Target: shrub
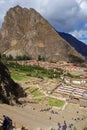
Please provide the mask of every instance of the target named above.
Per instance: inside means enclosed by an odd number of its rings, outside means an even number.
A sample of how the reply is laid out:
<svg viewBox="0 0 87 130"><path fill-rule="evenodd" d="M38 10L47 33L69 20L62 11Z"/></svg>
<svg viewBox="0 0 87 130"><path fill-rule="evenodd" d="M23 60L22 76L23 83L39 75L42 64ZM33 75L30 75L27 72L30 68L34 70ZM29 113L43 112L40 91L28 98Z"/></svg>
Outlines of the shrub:
<svg viewBox="0 0 87 130"><path fill-rule="evenodd" d="M22 56L16 56L16 60L31 60L32 58L30 56L24 55Z"/></svg>
<svg viewBox="0 0 87 130"><path fill-rule="evenodd" d="M6 55L7 60L13 60L13 56L11 55L7 56Z"/></svg>
<svg viewBox="0 0 87 130"><path fill-rule="evenodd" d="M39 55L38 57L38 61L45 61L45 57Z"/></svg>

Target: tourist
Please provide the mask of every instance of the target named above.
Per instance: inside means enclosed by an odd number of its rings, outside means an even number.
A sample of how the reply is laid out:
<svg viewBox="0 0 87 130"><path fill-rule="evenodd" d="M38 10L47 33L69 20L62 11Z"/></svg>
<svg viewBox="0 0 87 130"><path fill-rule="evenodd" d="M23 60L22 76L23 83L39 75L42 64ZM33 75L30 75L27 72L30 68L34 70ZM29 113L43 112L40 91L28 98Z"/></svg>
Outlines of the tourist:
<svg viewBox="0 0 87 130"><path fill-rule="evenodd" d="M62 129L61 128L61 125L58 121L58 130Z"/></svg>
<svg viewBox="0 0 87 130"><path fill-rule="evenodd" d="M8 116L4 115L3 115L4 120L3 121L3 130L12 130L12 121Z"/></svg>

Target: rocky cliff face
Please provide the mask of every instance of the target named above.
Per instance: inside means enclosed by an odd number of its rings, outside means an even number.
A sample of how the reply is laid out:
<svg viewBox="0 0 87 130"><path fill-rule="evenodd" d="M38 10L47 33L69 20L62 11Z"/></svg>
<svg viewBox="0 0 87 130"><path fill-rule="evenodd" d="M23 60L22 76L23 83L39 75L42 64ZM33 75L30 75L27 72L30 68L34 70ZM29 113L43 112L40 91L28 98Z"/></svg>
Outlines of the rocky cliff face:
<svg viewBox="0 0 87 130"><path fill-rule="evenodd" d="M64 60L69 61L70 57L71 54L82 59L84 58L72 47L68 44L68 42L63 39L54 29L42 16L33 9L28 9L17 6L15 7L10 9L7 13L4 19L4 22L1 29L0 34L0 52L3 54L10 55L10 54L14 57L16 57L18 55L25 55L30 56L35 59L39 59L38 58L39 55L44 57L45 59L49 61L53 61Z"/></svg>
<svg viewBox="0 0 87 130"><path fill-rule="evenodd" d="M16 83L11 79L9 71L5 65L1 62L0 63L0 101L8 104L14 104L17 100L18 102L18 98L20 97L24 97L25 95L25 94L22 88Z"/></svg>

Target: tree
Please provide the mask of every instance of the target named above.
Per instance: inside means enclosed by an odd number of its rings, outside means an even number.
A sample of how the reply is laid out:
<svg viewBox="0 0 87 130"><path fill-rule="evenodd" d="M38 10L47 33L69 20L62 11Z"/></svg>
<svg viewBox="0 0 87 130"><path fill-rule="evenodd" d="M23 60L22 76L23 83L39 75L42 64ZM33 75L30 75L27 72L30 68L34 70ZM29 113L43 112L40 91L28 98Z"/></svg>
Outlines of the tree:
<svg viewBox="0 0 87 130"><path fill-rule="evenodd" d="M10 56L7 56L7 60L13 60L13 56L12 55L8 55Z"/></svg>
<svg viewBox="0 0 87 130"><path fill-rule="evenodd" d="M38 61L45 61L45 57L41 56L40 54L38 57Z"/></svg>

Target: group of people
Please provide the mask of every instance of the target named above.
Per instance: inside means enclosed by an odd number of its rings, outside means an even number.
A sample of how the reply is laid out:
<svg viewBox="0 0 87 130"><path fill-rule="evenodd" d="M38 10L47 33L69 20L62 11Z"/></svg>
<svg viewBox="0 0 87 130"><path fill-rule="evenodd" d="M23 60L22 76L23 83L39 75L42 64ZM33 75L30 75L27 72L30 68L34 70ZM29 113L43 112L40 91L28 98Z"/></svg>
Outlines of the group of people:
<svg viewBox="0 0 87 130"><path fill-rule="evenodd" d="M73 125L74 124L69 124L68 126L65 120L63 125L61 125L58 121L58 130L67 130L67 128L70 130L72 129Z"/></svg>
<svg viewBox="0 0 87 130"><path fill-rule="evenodd" d="M2 123L3 130L12 130L12 121L8 116L4 115L3 116L4 120L3 118L3 125Z"/></svg>

